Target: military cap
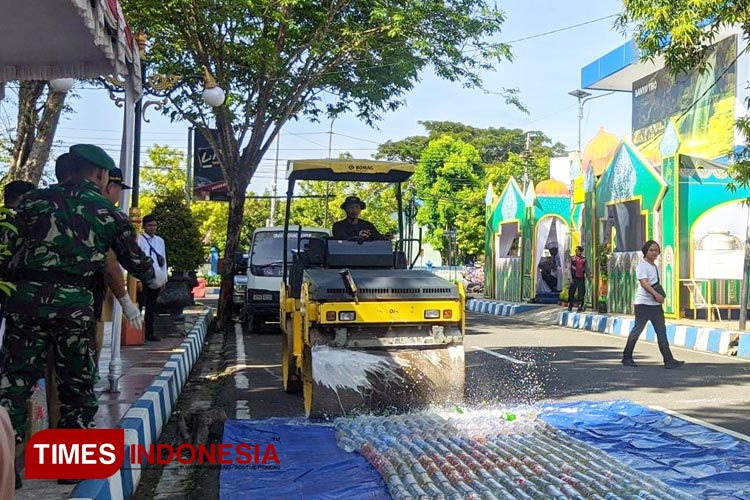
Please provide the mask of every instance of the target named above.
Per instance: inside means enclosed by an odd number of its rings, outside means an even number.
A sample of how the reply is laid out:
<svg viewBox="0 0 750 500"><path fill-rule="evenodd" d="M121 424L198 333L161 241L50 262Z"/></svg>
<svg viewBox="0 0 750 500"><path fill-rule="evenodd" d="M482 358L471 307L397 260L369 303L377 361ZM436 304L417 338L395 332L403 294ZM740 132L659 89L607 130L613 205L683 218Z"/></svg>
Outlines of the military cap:
<svg viewBox="0 0 750 500"><path fill-rule="evenodd" d="M114 161L101 147L90 144L77 144L70 147L69 152L75 157L82 158L95 165L110 172L117 168Z"/></svg>
<svg viewBox="0 0 750 500"><path fill-rule="evenodd" d="M119 184L123 190L133 189L131 187L124 183L123 178L123 173L120 168L116 168L109 172L109 182Z"/></svg>

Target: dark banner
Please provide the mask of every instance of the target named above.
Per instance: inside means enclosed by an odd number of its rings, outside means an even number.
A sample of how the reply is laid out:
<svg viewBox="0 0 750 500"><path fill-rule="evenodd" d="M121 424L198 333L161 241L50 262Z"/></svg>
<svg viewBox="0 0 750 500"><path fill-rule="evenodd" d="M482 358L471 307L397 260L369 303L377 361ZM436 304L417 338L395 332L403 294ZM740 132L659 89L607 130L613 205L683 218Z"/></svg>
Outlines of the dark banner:
<svg viewBox="0 0 750 500"><path fill-rule="evenodd" d="M708 66L705 72L694 71L673 77L665 67L633 83L632 134L633 142L652 164L661 165L661 158L659 147L668 120L672 121L679 137L681 153L707 158L714 158L726 155L734 146L735 99L737 71L735 65L737 39L734 35L717 42L712 46L707 55Z"/></svg>
<svg viewBox="0 0 750 500"><path fill-rule="evenodd" d="M193 199L197 200L214 201L229 201L227 186L218 159L214 151L202 133L193 128L194 138L194 149L193 186ZM216 138L218 131L212 129L211 132Z"/></svg>

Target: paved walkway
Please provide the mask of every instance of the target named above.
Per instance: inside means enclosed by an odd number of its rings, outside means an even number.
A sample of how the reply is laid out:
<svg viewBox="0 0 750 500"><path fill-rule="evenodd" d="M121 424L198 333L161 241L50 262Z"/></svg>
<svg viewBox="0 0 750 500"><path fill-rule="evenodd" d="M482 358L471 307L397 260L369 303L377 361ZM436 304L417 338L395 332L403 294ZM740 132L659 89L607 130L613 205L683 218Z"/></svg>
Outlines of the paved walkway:
<svg viewBox="0 0 750 500"><path fill-rule="evenodd" d="M568 312L566 307L554 305L520 304L488 299L472 299L467 301L467 310L500 316L512 316L518 320L547 325L558 325L627 337L634 321L634 316L620 313L600 314L595 311L582 313ZM738 321L712 321L681 318L677 320L667 319L667 334L670 344L680 347L746 359L750 359L750 332L738 330ZM650 323L642 334L641 339L655 342L655 333Z"/></svg>
<svg viewBox="0 0 750 500"><path fill-rule="evenodd" d="M199 326L204 335L213 314L211 308L204 304L214 303L216 298L209 296L205 301L196 300L196 306L184 308L185 322L185 335L168 336L157 342L150 342L140 346L121 346L122 374L119 380L118 394L110 393L108 377L111 352L111 324L106 325L104 345L100 359L100 380L96 387L99 403L99 409L95 417L97 428L109 428L122 427L126 413L151 390L156 380L164 375L165 369L175 358L177 353L184 351L183 346ZM56 481L26 480L22 489L16 492L16 500L55 500L69 498L76 486L57 485ZM79 495L77 488L74 498L113 498L112 494ZM85 481L78 488L87 486L86 490L102 490L94 487L93 481ZM175 384L175 397L179 395L180 384ZM188 374L192 365L181 367ZM193 357L197 359L198 352L193 352ZM197 344L200 339L196 339L192 344ZM152 435L153 441L159 436Z"/></svg>

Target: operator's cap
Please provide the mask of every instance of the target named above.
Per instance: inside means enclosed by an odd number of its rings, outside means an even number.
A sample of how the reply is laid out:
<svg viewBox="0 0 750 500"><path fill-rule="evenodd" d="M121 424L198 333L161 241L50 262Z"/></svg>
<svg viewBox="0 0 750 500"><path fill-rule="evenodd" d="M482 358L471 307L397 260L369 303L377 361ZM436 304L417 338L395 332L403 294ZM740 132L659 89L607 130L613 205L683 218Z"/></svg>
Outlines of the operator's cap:
<svg viewBox="0 0 750 500"><path fill-rule="evenodd" d="M123 173L120 168L116 168L109 172L109 183L115 183L120 185L122 190L127 190L132 188L123 182Z"/></svg>
<svg viewBox="0 0 750 500"><path fill-rule="evenodd" d="M345 209L350 205L358 204L361 208L363 211L366 207L366 204L357 196L348 196L345 200L340 207L340 208L345 210Z"/></svg>
<svg viewBox="0 0 750 500"><path fill-rule="evenodd" d="M75 157L81 158L90 162L97 166L110 172L117 168L114 161L101 147L91 144L77 144L70 147L69 151L75 160Z"/></svg>

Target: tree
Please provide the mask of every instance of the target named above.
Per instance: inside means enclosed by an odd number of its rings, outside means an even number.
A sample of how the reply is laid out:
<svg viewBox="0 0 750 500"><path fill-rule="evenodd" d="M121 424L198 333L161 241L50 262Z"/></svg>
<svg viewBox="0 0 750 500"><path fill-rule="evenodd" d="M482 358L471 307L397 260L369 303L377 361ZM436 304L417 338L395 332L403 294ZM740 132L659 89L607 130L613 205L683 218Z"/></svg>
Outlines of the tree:
<svg viewBox="0 0 750 500"><path fill-rule="evenodd" d="M176 272L195 271L204 262L203 250L197 222L188 208L182 191L172 191L167 193L157 201L151 213L155 215L159 223L159 235L165 240L167 264Z"/></svg>
<svg viewBox="0 0 750 500"><path fill-rule="evenodd" d="M528 172L530 180L536 183L549 177L549 159L553 157L566 155L565 146L559 142L553 143L544 133L537 131L524 131L520 129L490 128L482 129L454 122L430 121L420 121L427 131L429 136L411 136L399 141L388 141L378 147L377 158L418 163L422 153L431 140L447 135L471 145L477 150L486 169L484 176L496 189L502 189L512 176L521 181L524 171ZM527 136L529 140L529 152L526 151Z"/></svg>
<svg viewBox="0 0 750 500"><path fill-rule="evenodd" d="M21 81L19 85L19 91L16 128L9 133L14 138L6 144L11 146L8 152L10 169L4 179L7 181L22 180L38 184L41 179L44 168L48 160L57 127L61 116L65 109L66 92L60 92L52 90L47 81Z"/></svg>
<svg viewBox="0 0 750 500"><path fill-rule="evenodd" d="M558 142L553 144L547 136L537 131L524 132L520 129L490 128L482 129L455 122L421 121L429 136L412 136L400 141L389 141L378 148L377 158L415 162L419 165L415 178L418 189L416 196L425 202L418 218L419 223L427 222L427 240L445 254L446 249L444 232L446 223L454 223L450 228L461 228L457 232L457 245L462 258L477 256L483 252L484 230L484 197L489 183L498 190L503 188L512 176L521 182L524 172L528 173L529 180L536 183L549 177L550 157L565 155L565 146ZM471 189L459 190L467 187L466 181L450 178L456 173L445 170L430 170L436 156L441 158L456 154L449 151L454 146L470 156L465 161L478 161L471 182ZM441 212L438 201L449 199L460 200L447 212ZM527 137L529 148L527 152Z"/></svg>
<svg viewBox="0 0 750 500"><path fill-rule="evenodd" d="M483 180L484 169L478 151L471 145L447 135L430 142L422 154L414 178L417 196L422 202L417 215L417 222L428 229L426 240L446 258L447 246L445 231L456 229L458 252L462 258L475 256L481 253L484 240L484 199Z"/></svg>
<svg viewBox="0 0 750 500"><path fill-rule="evenodd" d="M351 111L368 124L378 121L383 113L402 106L404 94L418 81L421 69L432 68L440 77L475 87L481 85L480 73L511 57L509 46L491 41L500 31L505 15L482 0L457 0L453 2L372 2L368 0L303 1L187 0L168 4L153 0L125 0L121 2L132 27L148 31L155 43L150 46L151 67L165 74L192 75L205 66L229 95L224 104L209 113L201 102L199 82L187 77L183 90L172 93L167 109L173 118L186 119L204 135L217 154L228 185L230 207L225 256L237 250L247 187L261 160L287 121L303 117L315 120ZM231 274L223 273L220 316L230 318ZM212 126L219 130L216 136L207 132Z"/></svg>
<svg viewBox="0 0 750 500"><path fill-rule="evenodd" d="M550 139L539 131L525 131L518 129L495 128L491 127L482 129L456 122L442 121L419 121L418 123L424 126L428 134L427 136L411 136L399 141L388 141L378 147L377 158L403 161L417 163L422 152L430 140L447 135L463 141L474 146L479 153L483 163L488 164L500 163L508 160L511 154L519 155L525 151L527 134L531 135L531 146L534 153L543 156L563 156L567 153L565 146L559 142L552 144Z"/></svg>
<svg viewBox="0 0 750 500"><path fill-rule="evenodd" d="M530 155L511 153L506 161L486 167L486 177L489 183L493 185L497 191L503 189L511 177L514 177L517 181L522 182L525 173L527 173L530 181L536 184L541 181L549 178L550 157L549 153L536 151L532 148Z"/></svg>

